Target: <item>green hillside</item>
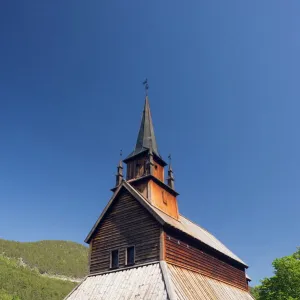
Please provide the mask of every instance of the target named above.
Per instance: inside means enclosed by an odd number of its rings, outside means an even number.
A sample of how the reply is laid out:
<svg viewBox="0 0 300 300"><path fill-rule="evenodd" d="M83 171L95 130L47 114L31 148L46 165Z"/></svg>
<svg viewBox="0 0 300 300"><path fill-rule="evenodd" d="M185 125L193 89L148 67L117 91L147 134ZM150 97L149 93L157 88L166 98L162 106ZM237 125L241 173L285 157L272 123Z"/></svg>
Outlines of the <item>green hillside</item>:
<svg viewBox="0 0 300 300"><path fill-rule="evenodd" d="M26 267L21 267L16 259L10 259L0 256L0 300L5 300L62 300L76 285L76 283L57 279L53 279L42 276L36 271L31 270Z"/></svg>
<svg viewBox="0 0 300 300"><path fill-rule="evenodd" d="M44 241L27 243L11 241L0 239L0 300L61 300L78 284L67 280L46 277L49 276L62 276L70 278L82 278L87 274L88 258L88 248L74 242L60 241Z"/></svg>
<svg viewBox="0 0 300 300"><path fill-rule="evenodd" d="M69 277L82 278L87 274L88 260L88 248L80 244L67 241L54 241L24 242L7 241L7 240L0 239L0 254L6 257L17 259L21 258L24 264L31 268L36 268L40 273L44 273L56 275L64 275Z"/></svg>

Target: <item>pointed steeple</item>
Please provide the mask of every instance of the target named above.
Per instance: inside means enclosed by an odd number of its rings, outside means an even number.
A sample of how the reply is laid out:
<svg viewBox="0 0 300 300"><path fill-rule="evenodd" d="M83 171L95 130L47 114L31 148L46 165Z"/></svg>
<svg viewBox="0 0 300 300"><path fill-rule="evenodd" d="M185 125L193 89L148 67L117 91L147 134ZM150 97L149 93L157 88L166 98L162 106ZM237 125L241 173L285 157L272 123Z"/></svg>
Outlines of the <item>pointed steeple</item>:
<svg viewBox="0 0 300 300"><path fill-rule="evenodd" d="M138 135L135 147L133 151L123 162L127 164L126 171L126 177L125 181L129 183L147 199L147 201L173 218L177 220L179 216L177 200L176 198L179 194L174 189L174 178L172 168L170 163L168 172L168 177L165 181L165 172L164 167L168 165L159 154L153 127L147 91L148 91L148 84L146 79L144 82L146 94L145 97L145 102ZM170 162L171 163L171 157L169 155ZM115 191L116 187L112 190Z"/></svg>
<svg viewBox="0 0 300 300"><path fill-rule="evenodd" d="M137 140L135 150L137 152L143 151L144 149L148 149L158 155L158 152L156 140L152 121L148 96L146 96L145 101L144 109L143 111L141 123Z"/></svg>
<svg viewBox="0 0 300 300"><path fill-rule="evenodd" d="M134 151L123 161L125 162L132 157L137 155L147 150L151 152L159 158L161 159L161 156L159 154L155 136L154 131L151 114L149 102L148 95L146 95L145 99L144 110L143 108L142 118L138 135L135 148Z"/></svg>

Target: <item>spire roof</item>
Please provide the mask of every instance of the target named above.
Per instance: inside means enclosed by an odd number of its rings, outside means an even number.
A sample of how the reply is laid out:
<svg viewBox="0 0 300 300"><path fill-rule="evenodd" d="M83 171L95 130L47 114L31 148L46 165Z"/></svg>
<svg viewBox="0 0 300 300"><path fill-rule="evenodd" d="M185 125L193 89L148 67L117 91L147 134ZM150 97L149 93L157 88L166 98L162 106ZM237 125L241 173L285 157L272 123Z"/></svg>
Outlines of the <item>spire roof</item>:
<svg viewBox="0 0 300 300"><path fill-rule="evenodd" d="M158 151L152 120L151 115L150 107L149 102L147 94L145 98L144 110L143 110L141 123L134 151L126 158L126 160L147 150L148 150L160 158L161 158Z"/></svg>
<svg viewBox="0 0 300 300"><path fill-rule="evenodd" d="M158 154L158 152L156 140L152 121L148 96L146 96L145 101L144 109L143 111L141 124L137 140L135 149L137 150L150 149L157 154Z"/></svg>

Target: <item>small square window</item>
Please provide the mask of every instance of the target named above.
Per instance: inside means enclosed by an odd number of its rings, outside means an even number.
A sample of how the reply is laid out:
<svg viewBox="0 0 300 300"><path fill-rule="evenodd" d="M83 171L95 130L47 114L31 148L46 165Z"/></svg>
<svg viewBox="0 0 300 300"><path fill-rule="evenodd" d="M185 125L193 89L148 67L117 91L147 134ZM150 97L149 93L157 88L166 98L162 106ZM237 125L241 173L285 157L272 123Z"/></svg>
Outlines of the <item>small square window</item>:
<svg viewBox="0 0 300 300"><path fill-rule="evenodd" d="M110 256L110 268L118 268L119 266L119 250L112 250Z"/></svg>
<svg viewBox="0 0 300 300"><path fill-rule="evenodd" d="M133 265L135 262L135 247L133 246L129 247L126 250L126 265Z"/></svg>

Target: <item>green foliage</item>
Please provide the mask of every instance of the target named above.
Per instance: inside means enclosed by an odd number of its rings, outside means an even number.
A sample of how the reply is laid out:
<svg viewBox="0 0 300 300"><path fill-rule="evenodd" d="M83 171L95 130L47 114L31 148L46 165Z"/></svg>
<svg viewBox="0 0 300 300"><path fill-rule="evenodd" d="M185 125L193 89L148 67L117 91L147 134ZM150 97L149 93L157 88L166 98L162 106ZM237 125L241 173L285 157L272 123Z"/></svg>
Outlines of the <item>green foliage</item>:
<svg viewBox="0 0 300 300"><path fill-rule="evenodd" d="M65 275L66 276L80 278L84 277L87 273L88 259L88 248L80 244L66 241L45 241L24 243L20 242L10 241L0 239L0 255L17 259L21 258L24 263L31 268L36 268L41 273Z"/></svg>
<svg viewBox="0 0 300 300"><path fill-rule="evenodd" d="M258 298L259 296L259 287L251 287L250 289L251 295L256 299L260 299Z"/></svg>
<svg viewBox="0 0 300 300"><path fill-rule="evenodd" d="M296 252L290 256L280 258L273 261L273 266L275 270L275 275L272 277L263 279L261 282L261 286L257 287L258 295L257 300L300 300L300 247Z"/></svg>
<svg viewBox="0 0 300 300"><path fill-rule="evenodd" d="M61 300L74 288L76 284L71 282L57 279L53 279L42 276L37 272L31 270L26 267L20 266L17 260L0 256L0 299L3 300L54 300Z"/></svg>
<svg viewBox="0 0 300 300"><path fill-rule="evenodd" d="M17 296L14 296L9 294L3 289L0 288L0 300L19 300L21 299Z"/></svg>

